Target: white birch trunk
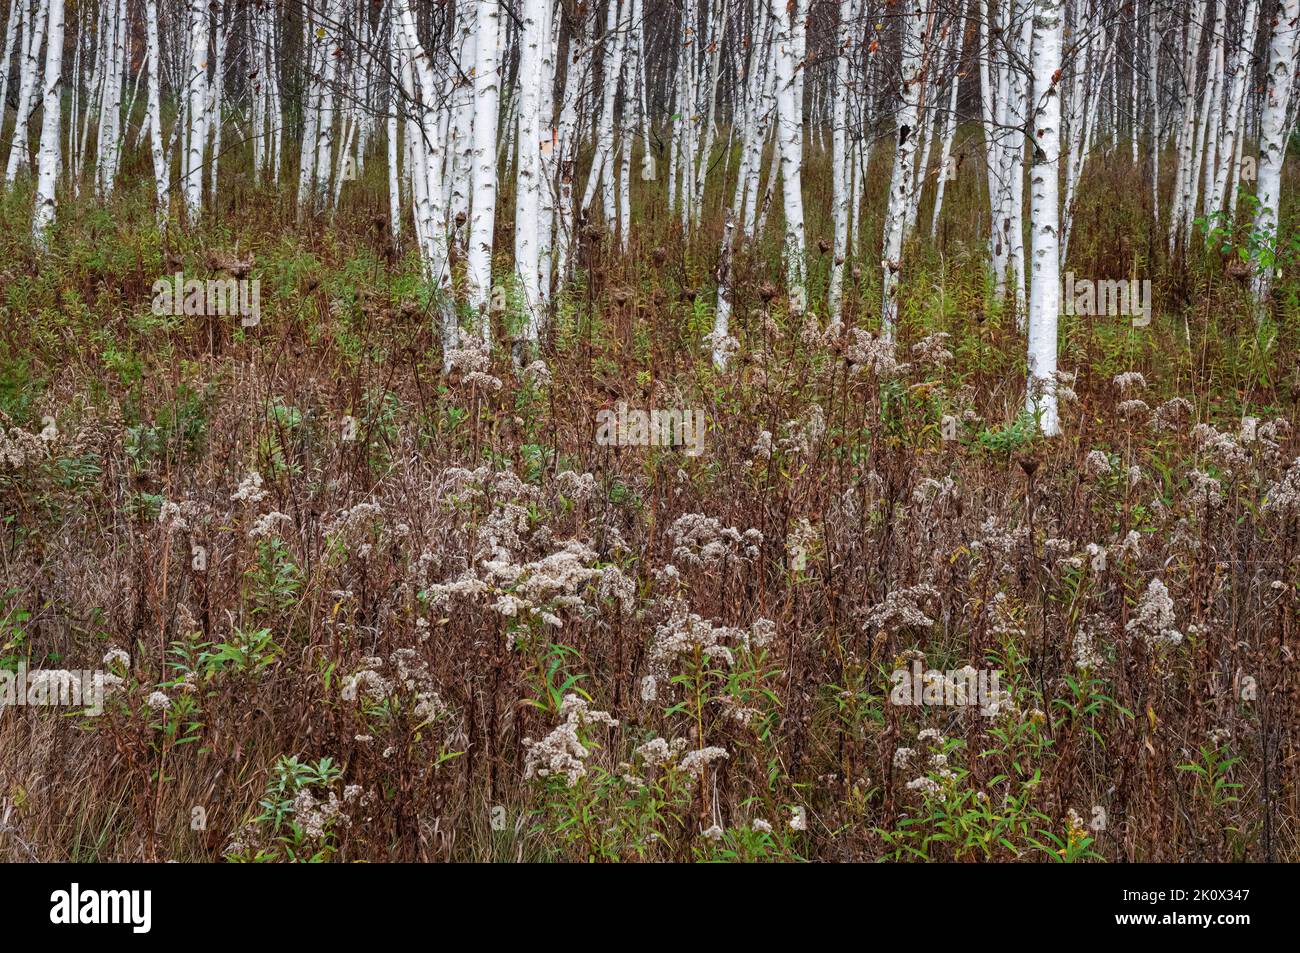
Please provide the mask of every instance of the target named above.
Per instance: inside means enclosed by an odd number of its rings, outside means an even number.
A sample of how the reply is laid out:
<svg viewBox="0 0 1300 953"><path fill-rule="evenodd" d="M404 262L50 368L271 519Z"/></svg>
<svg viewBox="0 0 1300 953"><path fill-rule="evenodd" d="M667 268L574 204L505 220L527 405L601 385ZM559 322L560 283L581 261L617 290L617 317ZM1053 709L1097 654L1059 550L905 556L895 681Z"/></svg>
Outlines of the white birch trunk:
<svg viewBox="0 0 1300 953"><path fill-rule="evenodd" d="M48 249L49 231L55 219L57 174L60 168L62 63L65 24L64 13L64 0L49 0L47 20L48 36L43 78L43 113L38 155L37 181L32 224L33 239L37 248L43 251Z"/></svg>
<svg viewBox="0 0 1300 953"><path fill-rule="evenodd" d="M458 66L469 79L457 83L450 92L455 101L451 123L452 171L448 187L449 215L457 234L457 243L461 241L462 226L468 222L473 164L473 126L475 114L474 74L477 48L477 21L479 0L458 0L456 14L459 33Z"/></svg>
<svg viewBox="0 0 1300 953"><path fill-rule="evenodd" d="M165 223L170 219L170 168L163 147L161 109L160 45L157 0L146 0L146 48L148 77L146 119L149 129L151 155L154 169L157 221Z"/></svg>
<svg viewBox="0 0 1300 953"><path fill-rule="evenodd" d="M898 111L894 139L895 146L882 248L882 332L887 339L893 338L898 315L897 291L901 269L905 227L914 181L915 165L914 156L919 144L918 107L925 76L924 48L927 40L929 12L927 2L898 11L902 21L900 106Z"/></svg>
<svg viewBox="0 0 1300 953"><path fill-rule="evenodd" d="M848 254L851 183L847 168L848 148L848 101L850 93L851 47L854 26L857 20L858 0L839 0L839 20L837 38L837 56L834 93L832 163L833 194L832 198L834 241L829 289L828 316L832 327L839 327L842 320L842 293L845 264Z"/></svg>
<svg viewBox="0 0 1300 953"><path fill-rule="evenodd" d="M608 0L605 25L605 50L602 101L598 121L596 148L583 197L581 208L585 215L594 200L598 187L603 189L603 204L607 225L612 228L614 224L611 212L612 196L614 129L614 111L621 73L624 34L620 31L619 0Z"/></svg>
<svg viewBox="0 0 1300 953"><path fill-rule="evenodd" d="M478 0L478 21L474 81L475 110L474 114L471 216L467 265L468 300L472 308L479 312L484 340L491 340L491 321L486 309L491 289L491 265L497 184L497 126L500 94L499 61L499 35L500 13L496 0Z"/></svg>
<svg viewBox="0 0 1300 953"><path fill-rule="evenodd" d="M720 371L725 370L730 352L727 344L731 306L730 294L732 289L731 270L732 243L735 227L735 215L733 209L727 208L718 266L715 275L718 289L712 340L712 361L716 369Z"/></svg>
<svg viewBox="0 0 1300 953"><path fill-rule="evenodd" d="M338 33L342 16L342 0L331 0L325 21L319 28L325 32L321 48L323 60L319 67L320 82L317 133L315 144L317 154L314 164L312 208L316 211L324 209L329 202L335 137L335 87L338 78L339 58L334 55L336 43L341 38ZM312 144L308 142L303 145L308 149Z"/></svg>
<svg viewBox="0 0 1300 953"><path fill-rule="evenodd" d="M3 141L3 132L5 124L4 115L7 108L8 91L12 72L9 65L13 59L19 33L20 22L23 18L26 5L25 0L10 0L7 19L3 52L0 56L0 141Z"/></svg>
<svg viewBox="0 0 1300 953"><path fill-rule="evenodd" d="M318 149L316 145L319 132L321 97L320 71L324 68L323 61L328 54L328 44L326 32L316 19L313 7L308 5L304 8L303 37L303 66L307 76L302 102L303 116L303 130L300 146L297 202L300 214L306 212L311 206L316 187Z"/></svg>
<svg viewBox="0 0 1300 953"><path fill-rule="evenodd" d="M186 213L190 224L197 222L202 210L204 148L206 143L207 60L210 31L208 6L205 0L190 0L189 20L191 48L188 76L189 87L187 100L188 136L183 184Z"/></svg>
<svg viewBox="0 0 1300 953"><path fill-rule="evenodd" d="M1190 11L1186 38L1183 95L1183 115L1178 137L1178 159L1170 213L1170 224L1168 238L1170 252L1175 250L1183 233L1190 183L1193 176L1192 166L1195 141L1196 95L1199 55L1201 43L1203 17L1200 9L1195 4Z"/></svg>
<svg viewBox="0 0 1300 953"><path fill-rule="evenodd" d="M526 324L525 337L531 343L539 339L541 318L540 236L541 150L542 128L540 83L536 79L541 73L543 44L550 38L543 33L546 25L544 8L548 0L524 0L520 12L519 59L520 95L518 119L514 255L524 303Z"/></svg>
<svg viewBox="0 0 1300 953"><path fill-rule="evenodd" d="M1219 0L1216 20L1218 27L1211 56L1210 104L1206 125L1203 180L1200 199L1203 214L1211 210L1214 194L1214 184L1217 174L1223 115L1222 104L1225 82L1225 39L1228 27L1226 0Z"/></svg>
<svg viewBox="0 0 1300 953"><path fill-rule="evenodd" d="M1030 93L1029 78L1018 66L1013 65L1010 122L1015 128L1008 142L1009 159L1008 172L1010 188L1008 266L1013 287L1017 327L1021 331L1025 330L1027 318L1025 243L1023 226L1026 137L1022 131L1028 119L1027 104ZM1033 26L1029 0L1014 0L1011 28L1016 59L1026 62L1030 61Z"/></svg>
<svg viewBox="0 0 1300 953"><path fill-rule="evenodd" d="M1034 0L1032 49L1034 158L1030 173L1031 195L1031 261L1032 275L1029 307L1027 409L1036 416L1042 433L1051 437L1060 433L1056 388L1058 318L1060 311L1060 238L1059 173L1061 149L1061 100L1058 80L1062 57L1062 0Z"/></svg>
<svg viewBox="0 0 1300 953"><path fill-rule="evenodd" d="M1270 34L1268 69L1260 125L1260 149L1257 170L1256 207L1254 231L1271 243L1280 243L1279 222L1281 175L1286 156L1286 129L1290 91L1295 71L1295 61L1300 40L1300 0L1281 0ZM1263 304L1271 293L1275 267L1267 261L1260 261L1257 253L1254 290L1257 301Z"/></svg>
<svg viewBox="0 0 1300 953"><path fill-rule="evenodd" d="M386 142L388 172L389 226L394 249L400 249L402 232L401 223L401 181L399 127L399 112L401 105L397 89L392 85L400 74L399 36L400 32L399 20L392 11L392 0L389 1L386 17L388 21L390 81L389 98L386 119Z"/></svg>
<svg viewBox="0 0 1300 953"><path fill-rule="evenodd" d="M1259 0L1247 0L1241 38L1234 55L1225 118L1225 138L1222 144L1223 161L1216 164L1213 182L1209 192L1206 210L1209 214L1223 211L1229 176L1235 177L1241 154L1241 126L1258 18ZM1230 216L1235 213L1235 205L1229 211Z"/></svg>
<svg viewBox="0 0 1300 953"><path fill-rule="evenodd" d="M555 79L561 11L548 0L543 5L544 20L542 34L544 38L539 74L541 89L539 108L539 173L541 180L539 192L539 292L543 307L549 306L555 251L555 233L558 193L555 187L555 161L557 157L558 132L554 122L556 87Z"/></svg>
<svg viewBox="0 0 1300 953"><path fill-rule="evenodd" d="M778 121L777 132L786 227L785 248L787 271L787 287L793 313L802 313L806 302L805 279L806 270L804 213L801 182L803 135L802 102L796 98L801 88L795 76L801 65L791 20L803 17L802 2L792 0L788 6L780 0L776 0L777 14L776 89Z"/></svg>
<svg viewBox="0 0 1300 953"><path fill-rule="evenodd" d="M96 177L97 193L101 199L111 194L116 174L121 142L120 126L121 118L123 77L125 69L127 24L124 0L107 0L102 8L106 24L106 70L101 106L96 148Z"/></svg>
<svg viewBox="0 0 1300 953"><path fill-rule="evenodd" d="M959 76L954 73L950 83L948 110L941 142L941 151L939 163L939 173L930 230L930 236L933 241L937 236L937 230L944 199L949 173L948 167L956 131L958 114L957 110L960 85ZM960 60L961 52L960 41L958 41L957 56Z"/></svg>
<svg viewBox="0 0 1300 953"><path fill-rule="evenodd" d="M1160 221L1160 173L1161 135L1159 69L1160 49L1159 12L1153 8L1156 0L1149 0L1147 12L1148 22L1148 96L1150 109L1148 138L1151 164L1152 215L1157 228Z"/></svg>
<svg viewBox="0 0 1300 953"><path fill-rule="evenodd" d="M213 68L207 103L208 115L207 123L212 141L211 154L212 158L209 169L209 194L215 206L217 191L217 181L222 139L222 102L224 90L224 52L228 42L230 23L230 10L226 7L222 12L222 17L213 47Z"/></svg>
<svg viewBox="0 0 1300 953"><path fill-rule="evenodd" d="M36 5L28 20L30 28L27 33L24 56L22 60L15 126L5 174L6 185L13 185L20 169L26 168L30 165L29 146L29 120L34 107L34 100L41 83L40 54L46 28L47 14L51 0L36 0Z"/></svg>
<svg viewBox="0 0 1300 953"><path fill-rule="evenodd" d="M978 59L980 79L981 109L986 157L986 174L990 205L990 257L994 275L995 293L1000 300L1005 293L1008 250L1001 238L1001 222L1005 214L1001 201L1004 193L1001 171L1001 102L998 94L999 68L991 38L992 7L988 0L975 0L980 33L980 53Z"/></svg>

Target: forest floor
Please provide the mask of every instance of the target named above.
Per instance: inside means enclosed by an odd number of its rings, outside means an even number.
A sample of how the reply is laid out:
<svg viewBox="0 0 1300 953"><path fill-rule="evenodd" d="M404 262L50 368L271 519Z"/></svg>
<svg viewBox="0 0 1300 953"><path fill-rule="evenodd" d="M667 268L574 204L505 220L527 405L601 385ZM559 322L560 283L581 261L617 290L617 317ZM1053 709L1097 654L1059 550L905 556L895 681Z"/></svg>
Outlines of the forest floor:
<svg viewBox="0 0 1300 953"><path fill-rule="evenodd" d="M897 348L876 338L878 199L868 200L866 253L852 266L844 333L825 330L828 221L810 215L810 314L792 315L771 240L737 255L733 327L740 349L725 373L708 359L720 218L714 200L689 241L663 206L644 198L626 251L595 226L580 234L574 284L559 298L540 364L517 367L504 343L520 326L516 294L498 295L493 351L465 342L445 375L434 314L414 257L389 241L381 169L351 185L333 222L297 222L281 196L245 185L222 191L209 222L191 234L154 227L147 184L112 199L65 201L49 257L37 258L27 237L30 189L0 198L0 672L101 671L103 713L17 702L0 711L0 860L340 859L1299 860L1300 461L1297 281L1289 270L1262 318L1217 250L1169 262L1141 204L1138 173L1098 158L1085 183L1070 257L1079 276L1151 279L1156 313L1147 327L1124 316L1062 318L1062 436L1043 440L1024 406L1024 340L985 276L976 171L951 186L939 237L908 250ZM258 280L258 321L156 308L156 278ZM669 447L599 440L599 412L689 411L703 426ZM823 156L807 170L808 194L829 195Z"/></svg>

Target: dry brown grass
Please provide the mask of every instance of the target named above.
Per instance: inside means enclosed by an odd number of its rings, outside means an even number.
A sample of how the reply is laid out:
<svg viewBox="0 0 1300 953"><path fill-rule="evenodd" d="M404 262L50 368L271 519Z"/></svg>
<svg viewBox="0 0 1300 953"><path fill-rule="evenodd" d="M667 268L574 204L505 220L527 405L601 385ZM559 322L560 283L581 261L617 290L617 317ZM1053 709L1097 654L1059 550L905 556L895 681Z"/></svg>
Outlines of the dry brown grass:
<svg viewBox="0 0 1300 953"><path fill-rule="evenodd" d="M1296 453L1293 314L1284 314L1272 349L1252 353L1253 325L1232 282L1194 272L1186 325L1167 316L1142 335L1113 322L1067 328L1062 362L1079 373L1063 439L1043 443L1013 427L1023 381L1018 336L983 298L978 260L952 235L942 251L917 249L898 375L862 369L861 342L788 317L764 250L739 258L736 312L742 355L728 375L714 375L699 344L714 293L707 279L715 222L694 245L680 241L662 216L649 216L625 258L592 231L580 252L583 280L562 304L546 352L551 384L530 385L502 352L490 359L499 392L456 370L448 377L407 262L385 260L383 233L357 205L337 226L296 231L279 209L250 195L222 212L223 229L163 250L128 213L115 223L69 215L59 259L34 276L14 243L6 302L4 431L35 433L48 413L61 434L21 464L0 467L2 657L35 667L95 668L110 645L131 653L125 685L98 719L37 707L0 712L0 857L11 860L207 859L317 853L339 860L809 858L1047 859L1065 851L1112 860L1297 859L1296 610L1300 594L1297 512L1276 503ZM148 283L178 262L201 274L212 252L253 255L264 284L264 322L250 331L200 316L155 322L148 314ZM1015 705L994 720L967 709L891 706L889 675L912 650L937 669L998 668ZM494 606L513 585L484 564L530 565L571 540L591 549L585 563L633 586L627 605L594 579L576 586L577 603L506 616ZM594 414L623 400L635 407L703 408L710 422L705 454L595 445ZM314 799L341 798L319 837L255 824L280 758L332 759L341 771L307 787ZM525 777L529 745L559 725L562 695L580 689L619 725L578 724L588 755L578 783ZM693 513L762 535L760 547L696 565L674 550L673 523ZM732 663L687 650L659 671L657 700L641 697L674 613L687 610L719 626ZM1157 648L1126 628L1152 578L1168 585L1182 642ZM894 764L923 727L942 732L953 777L935 797L907 787L927 766ZM1193 403L1189 419L1158 432L1140 410L1123 418L1115 373L1142 370L1151 409L1178 395ZM649 767L633 748L655 737L728 752L694 778L676 767ZM1236 449L1206 444L1200 421L1236 435L1242 412L1281 424ZM344 698L343 680L382 658L385 699ZM892 595L928 585L917 597L932 626L875 612ZM437 605L430 591L470 570L494 589ZM925 362L907 349L934 329L951 331L952 361ZM197 660L222 645L247 648L261 629L271 640L249 660ZM1192 770L1213 732L1223 788ZM1076 667L1074 637L1095 631L1100 665ZM797 571L786 541L808 520L807 567ZM250 471L265 478L262 501L230 500ZM851 308L858 324L873 311L869 268ZM760 618L776 625L763 650L740 645ZM184 529L159 522L161 501L187 504ZM267 538L249 538L256 519L274 511L288 517ZM1196 498L1194 470L1219 479L1219 501ZM1088 475L1091 450L1109 453L1114 475ZM963 420L958 442L940 439L944 414ZM415 706L429 690L441 701L431 722ZM173 700L167 717L145 701L159 689ZM564 472L595 475L587 497ZM490 472L473 491L457 468ZM769 459L753 450L765 430L776 448ZM193 545L206 548L206 570L191 568ZM1109 550L1094 570L1088 543ZM344 526L342 511L374 504Z"/></svg>

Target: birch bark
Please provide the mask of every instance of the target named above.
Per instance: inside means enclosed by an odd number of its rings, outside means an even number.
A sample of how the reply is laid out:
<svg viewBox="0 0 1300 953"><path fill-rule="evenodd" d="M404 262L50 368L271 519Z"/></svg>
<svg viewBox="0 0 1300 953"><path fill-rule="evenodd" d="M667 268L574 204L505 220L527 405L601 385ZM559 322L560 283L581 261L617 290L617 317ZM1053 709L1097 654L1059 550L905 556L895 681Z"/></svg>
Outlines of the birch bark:
<svg viewBox="0 0 1300 953"><path fill-rule="evenodd" d="M467 265L468 300L472 308L479 312L484 340L491 341L491 324L486 308L491 290L491 266L497 185L497 126L500 96L499 61L499 9L496 0L478 0L477 12L478 20L474 81L475 110L474 114L471 216Z"/></svg>
<svg viewBox="0 0 1300 953"><path fill-rule="evenodd" d="M1206 211L1211 214L1222 211L1229 177L1239 163L1241 142L1239 133L1258 21L1259 0L1247 0L1241 37L1234 55L1225 117L1224 140L1222 144L1223 160L1216 164L1213 183L1209 191ZM1230 214L1235 212L1235 207L1229 210Z"/></svg>
<svg viewBox="0 0 1300 953"><path fill-rule="evenodd" d="M1281 0L1270 34L1269 61L1260 126L1260 150L1257 168L1256 208L1254 224L1255 233L1265 237L1270 244L1280 243L1279 222L1281 175L1286 156L1286 135L1289 96L1295 70L1295 61L1300 40L1300 0ZM1254 285L1256 300L1262 304L1271 294L1275 265L1264 259L1262 250L1256 253L1256 274ZM1260 318L1265 313L1261 307Z"/></svg>
<svg viewBox="0 0 1300 953"><path fill-rule="evenodd" d="M516 186L514 254L523 298L526 322L525 334L528 341L537 342L540 329L540 235L541 147L542 131L540 83L545 20L544 6L547 0L523 0L521 7L519 75L520 96L517 141L518 156Z"/></svg>
<svg viewBox="0 0 1300 953"><path fill-rule="evenodd" d="M1032 276L1029 307L1027 409L1035 415L1042 434L1055 437L1060 431L1056 389L1058 315L1060 311L1060 238L1059 173L1061 146L1061 104L1059 80L1062 56L1062 0L1034 0L1032 53L1034 157L1030 173L1031 197L1031 260Z"/></svg>
<svg viewBox="0 0 1300 953"><path fill-rule="evenodd" d="M894 161L891 176L882 250L882 332L887 339L893 339L898 315L897 291L902 262L905 224L914 183L915 164L914 155L920 137L918 129L918 104L925 78L924 52L929 24L928 0L921 0L898 14L902 21L900 105L896 123Z"/></svg>
<svg viewBox="0 0 1300 953"><path fill-rule="evenodd" d="M853 30L858 14L858 0L840 0L837 39L833 118L832 172L833 188L832 200L834 240L829 290L828 315L832 327L839 327L842 320L842 295L844 270L848 249L851 185L847 168L848 148L848 101L850 93L851 50Z"/></svg>
<svg viewBox="0 0 1300 953"><path fill-rule="evenodd" d="M170 171L162 140L160 50L157 0L146 0L146 48L148 77L146 119L149 130L151 155L154 171L157 219L162 224L170 219Z"/></svg>
<svg viewBox="0 0 1300 953"><path fill-rule="evenodd" d="M47 17L48 33L43 79L43 113L38 155L37 181L32 226L34 243L39 250L48 250L50 229L55 219L57 177L60 164L60 147L62 68L65 23L64 14L64 0L49 0Z"/></svg>
<svg viewBox="0 0 1300 953"><path fill-rule="evenodd" d="M778 121L777 132L786 225L785 249L787 273L787 285L793 313L801 313L805 306L805 232L801 177L803 137L802 102L796 99L799 89L796 74L802 65L798 57L797 39L792 28L792 20L802 17L802 4L797 0L790 0L789 4L776 0L777 15L776 88Z"/></svg>
<svg viewBox="0 0 1300 953"><path fill-rule="evenodd" d="M188 118L188 143L183 181L184 197L187 217L192 225L201 215L203 186L203 160L206 137L207 62L210 31L208 6L204 0L190 0L189 19L191 50L188 78L187 114Z"/></svg>
<svg viewBox="0 0 1300 953"><path fill-rule="evenodd" d="M15 125L5 175L6 185L13 185L19 170L29 166L29 120L33 109L35 94L41 83L40 64L40 55L47 22L47 13L52 0L35 0L35 6L27 21L29 25L21 68Z"/></svg>

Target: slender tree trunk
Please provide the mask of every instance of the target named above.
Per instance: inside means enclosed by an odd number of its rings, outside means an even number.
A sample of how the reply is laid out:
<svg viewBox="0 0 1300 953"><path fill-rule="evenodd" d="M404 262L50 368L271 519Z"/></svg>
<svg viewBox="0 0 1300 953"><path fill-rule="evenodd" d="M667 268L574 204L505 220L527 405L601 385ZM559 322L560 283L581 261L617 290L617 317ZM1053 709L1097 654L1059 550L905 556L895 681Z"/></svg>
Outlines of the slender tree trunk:
<svg viewBox="0 0 1300 953"><path fill-rule="evenodd" d="M160 47L157 0L146 0L147 69L149 73L147 91L147 115L146 120L149 130L151 153L154 170L157 220L164 225L170 218L170 167L163 147L161 109Z"/></svg>
<svg viewBox="0 0 1300 953"><path fill-rule="evenodd" d="M398 44L400 32L399 20L392 11L393 0L389 0L385 15L388 22L390 81L388 108L386 118L389 214L389 227L394 249L401 249L401 183L399 128L399 111L402 107L397 90L393 85L400 74L400 57Z"/></svg>
<svg viewBox="0 0 1300 953"><path fill-rule="evenodd" d="M96 148L96 179L97 193L102 200L112 193L121 145L121 103L123 80L126 64L127 29L125 0L106 0L102 9L107 24L106 39L106 60L107 66L102 97Z"/></svg>
<svg viewBox="0 0 1300 953"><path fill-rule="evenodd" d="M801 87L796 81L796 71L802 68L791 20L802 17L802 4L797 0L790 0L789 6L776 0L778 29L776 60L776 89L778 118L777 137L779 150L786 228L785 250L787 269L787 286L793 311L800 314L805 306L805 229L801 179L803 143L802 102L796 98Z"/></svg>
<svg viewBox="0 0 1300 953"><path fill-rule="evenodd" d="M1060 432L1056 390L1058 316L1060 312L1060 230L1059 175L1061 148L1061 102L1058 78L1062 59L1062 0L1034 0L1032 45L1034 158L1030 173L1031 195L1031 256L1032 278L1029 311L1027 409L1036 416L1041 433L1052 437Z"/></svg>
<svg viewBox="0 0 1300 953"><path fill-rule="evenodd" d="M474 115L471 217L467 265L468 302L480 315L482 333L485 340L491 340L491 322L486 310L491 289L491 265L497 184L497 124L500 94L499 59L499 8L496 0L478 0L478 21L474 81L475 111Z"/></svg>
<svg viewBox="0 0 1300 953"><path fill-rule="evenodd" d="M187 218L192 226L201 215L203 187L203 161L206 133L207 65L210 27L208 6L205 0L191 0L189 18L191 50L188 97L188 138L183 185Z"/></svg>
<svg viewBox="0 0 1300 953"><path fill-rule="evenodd" d="M1199 54L1201 46L1203 12L1195 2L1189 11L1189 21L1186 38L1184 81L1182 92L1183 115L1178 137L1178 159L1170 212L1169 249L1173 253L1179 249L1184 225L1191 181L1194 174L1192 167L1195 142L1196 95Z"/></svg>
<svg viewBox="0 0 1300 953"><path fill-rule="evenodd" d="M1256 195L1258 202L1255 213L1254 228L1257 235L1265 236L1269 244L1280 244L1281 173L1286 156L1286 125L1289 97L1294 75L1297 46L1300 42L1300 0L1282 0L1272 24L1263 108L1260 123L1260 147ZM1263 304L1271 294L1275 266L1256 252L1254 290L1257 301ZM1262 318L1266 312L1261 306L1259 313Z"/></svg>
<svg viewBox="0 0 1300 953"><path fill-rule="evenodd" d="M828 314L832 327L839 327L842 319L842 294L844 271L848 250L851 186L847 169L848 149L848 101L850 94L851 48L853 32L858 16L858 0L839 0L839 16L833 114L832 179L833 194L832 198L834 242L829 291Z"/></svg>
<svg viewBox="0 0 1300 953"><path fill-rule="evenodd" d="M10 0L7 19L3 52L0 56L0 141L2 141L5 122L5 113L7 109L8 91L12 73L10 66L19 34L19 28L26 5L25 0Z"/></svg>
<svg viewBox="0 0 1300 953"><path fill-rule="evenodd" d="M548 38L544 33L546 0L524 0L521 6L521 24L519 40L520 98L518 120L514 255L523 298L526 322L525 337L531 343L539 339L541 317L540 237L541 145L543 124L541 114L541 90L533 78L541 74L542 47Z"/></svg>
<svg viewBox="0 0 1300 953"><path fill-rule="evenodd" d="M22 61L15 126L5 176L6 185L13 185L19 170L29 166L29 120L34 108L35 95L41 84L40 59L41 48L43 43L51 0L35 0L35 7L27 22L32 26L28 33L24 57Z"/></svg>
<svg viewBox="0 0 1300 953"><path fill-rule="evenodd" d="M942 135L938 177L930 230L931 239L936 238L938 225L943 204L947 183L950 177L949 163L957 126L958 112L958 99L960 88L960 75L955 71L950 82L948 108L944 130ZM958 41L957 56L959 61L961 54L960 41Z"/></svg>
<svg viewBox="0 0 1300 953"><path fill-rule="evenodd" d="M898 13L902 23L901 54L902 58L900 100L895 136L894 162L890 180L888 207L885 221L882 256L882 333L889 339L893 338L898 315L898 285L902 264L905 224L912 192L915 169L914 153L919 143L918 105L925 80L925 50L928 40L930 14L928 2L921 2Z"/></svg>
<svg viewBox="0 0 1300 953"><path fill-rule="evenodd" d="M43 78L43 113L38 155L37 181L32 224L33 240L39 250L48 250L50 229L55 221L57 175L60 168L62 63L65 25L64 12L64 0L49 0L47 22L48 36Z"/></svg>

